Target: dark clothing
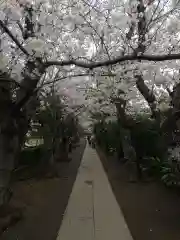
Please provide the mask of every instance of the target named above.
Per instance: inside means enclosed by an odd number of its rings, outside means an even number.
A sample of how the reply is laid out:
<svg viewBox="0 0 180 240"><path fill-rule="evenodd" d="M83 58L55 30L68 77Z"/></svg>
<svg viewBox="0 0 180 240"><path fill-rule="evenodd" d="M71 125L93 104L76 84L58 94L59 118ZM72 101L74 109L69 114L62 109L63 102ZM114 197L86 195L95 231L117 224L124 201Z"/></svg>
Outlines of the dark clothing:
<svg viewBox="0 0 180 240"><path fill-rule="evenodd" d="M88 144L91 145L91 137L89 136L87 136Z"/></svg>

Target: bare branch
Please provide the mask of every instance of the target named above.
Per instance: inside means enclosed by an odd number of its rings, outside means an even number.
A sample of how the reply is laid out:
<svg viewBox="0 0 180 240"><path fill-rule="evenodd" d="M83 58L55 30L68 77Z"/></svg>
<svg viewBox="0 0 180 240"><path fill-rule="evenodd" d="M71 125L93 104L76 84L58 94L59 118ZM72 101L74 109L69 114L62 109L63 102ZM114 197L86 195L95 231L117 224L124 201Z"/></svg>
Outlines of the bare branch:
<svg viewBox="0 0 180 240"><path fill-rule="evenodd" d="M58 78L56 78L52 81L45 82L45 83L40 86L40 87L44 87L46 85L53 84L57 82L61 81L65 79L72 78L80 77L91 76L95 76L95 74L91 73L85 73L83 74L76 74L69 76L65 76ZM112 73L108 73L106 74L101 74L100 76L108 77L111 76L113 77L117 75Z"/></svg>
<svg viewBox="0 0 180 240"><path fill-rule="evenodd" d="M8 28L3 22L3 21L0 20L0 26L8 35L12 40L20 49L25 55L30 56L28 52L22 45L18 40L11 32Z"/></svg>
<svg viewBox="0 0 180 240"><path fill-rule="evenodd" d="M155 55L150 55L146 54L142 55L128 55L120 56L116 58L109 60L100 61L98 62L88 63L81 61L70 60L64 61L48 61L44 63L45 68L47 68L54 65L59 66L64 66L73 65L84 68L93 69L100 67L106 66L113 65L126 61L142 60L160 62L160 61L175 60L180 60L180 53L176 53L178 54L173 54Z"/></svg>

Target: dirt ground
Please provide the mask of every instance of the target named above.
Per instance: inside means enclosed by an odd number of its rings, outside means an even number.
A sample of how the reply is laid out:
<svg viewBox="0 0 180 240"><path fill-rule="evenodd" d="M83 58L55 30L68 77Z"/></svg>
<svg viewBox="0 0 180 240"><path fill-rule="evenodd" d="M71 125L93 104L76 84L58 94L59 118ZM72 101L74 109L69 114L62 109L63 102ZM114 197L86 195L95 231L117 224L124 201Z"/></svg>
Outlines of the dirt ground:
<svg viewBox="0 0 180 240"><path fill-rule="evenodd" d="M65 209L67 205L69 196L71 192L76 176L79 165L84 151L85 145L85 140L81 140L80 146L73 150L71 157L72 161L68 163L60 163L58 169L59 174L60 178L36 180L20 181L15 183L13 187L14 194L13 201L17 206L24 207L24 215L22 220L15 225L6 230L0 238L2 240L55 240L62 220Z"/></svg>
<svg viewBox="0 0 180 240"><path fill-rule="evenodd" d="M120 163L116 159L111 159L107 160L107 158L102 152L98 150L99 155L106 171L113 190L115 194L117 200L122 210L134 240L180 240L180 193L174 192L172 190L168 189L160 183L155 182L139 183L132 183L128 181L128 172L126 168Z"/></svg>

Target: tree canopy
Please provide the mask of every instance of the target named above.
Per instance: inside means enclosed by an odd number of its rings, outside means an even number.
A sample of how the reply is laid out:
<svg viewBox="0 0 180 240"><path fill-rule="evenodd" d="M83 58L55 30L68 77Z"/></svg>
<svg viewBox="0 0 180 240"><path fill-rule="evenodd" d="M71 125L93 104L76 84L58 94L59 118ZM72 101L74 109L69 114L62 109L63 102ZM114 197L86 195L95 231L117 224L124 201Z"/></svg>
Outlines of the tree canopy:
<svg viewBox="0 0 180 240"><path fill-rule="evenodd" d="M145 99L147 103L150 99L145 92L145 87L155 95L157 102L161 102L164 108L164 99L168 103L168 94L179 79L179 61L180 57L179 48L179 9L180 5L179 1L169 0L165 1L161 0L154 1L150 0L106 1L87 1L83 0L79 1L27 0L23 1L19 0L13 1L2 1L0 7L1 10L0 15L1 39L0 43L1 53L0 70L9 74L9 80L15 82L16 86L15 90L13 94L16 104L19 102L17 108L21 108L29 99L32 94L37 88L64 80L65 79L70 79L73 85L73 76L81 78L78 88L82 83L88 77L90 84L95 81L99 82L98 88L105 92L111 102L112 96L117 95L119 90L124 91L126 96L131 99L130 104L139 109ZM21 90L25 85L29 85L26 90ZM107 102L103 100L103 105ZM141 93L144 97L142 100Z"/></svg>

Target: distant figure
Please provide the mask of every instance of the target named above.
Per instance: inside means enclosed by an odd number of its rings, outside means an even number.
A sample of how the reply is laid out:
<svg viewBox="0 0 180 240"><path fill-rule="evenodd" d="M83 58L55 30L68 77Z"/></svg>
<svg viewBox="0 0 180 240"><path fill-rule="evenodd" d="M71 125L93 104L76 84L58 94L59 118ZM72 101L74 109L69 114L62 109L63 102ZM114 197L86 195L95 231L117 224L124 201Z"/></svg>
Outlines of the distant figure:
<svg viewBox="0 0 180 240"><path fill-rule="evenodd" d="M91 145L91 139L90 135L87 136L88 144Z"/></svg>
<svg viewBox="0 0 180 240"><path fill-rule="evenodd" d="M92 146L90 147L95 148L95 137L93 136L92 135L90 139L91 145Z"/></svg>
<svg viewBox="0 0 180 240"><path fill-rule="evenodd" d="M73 139L69 138L69 144L68 145L69 149L68 149L71 154L72 150L72 140Z"/></svg>

